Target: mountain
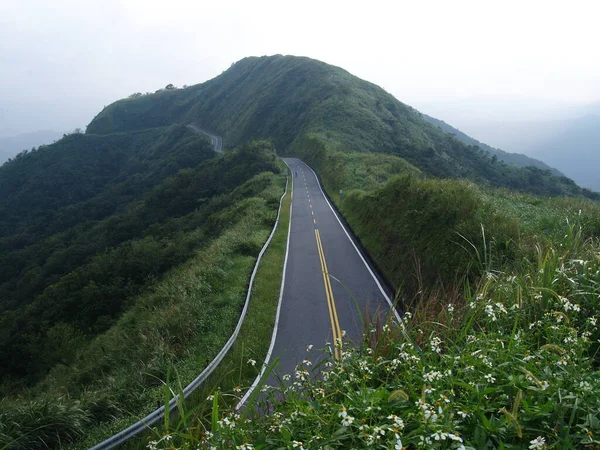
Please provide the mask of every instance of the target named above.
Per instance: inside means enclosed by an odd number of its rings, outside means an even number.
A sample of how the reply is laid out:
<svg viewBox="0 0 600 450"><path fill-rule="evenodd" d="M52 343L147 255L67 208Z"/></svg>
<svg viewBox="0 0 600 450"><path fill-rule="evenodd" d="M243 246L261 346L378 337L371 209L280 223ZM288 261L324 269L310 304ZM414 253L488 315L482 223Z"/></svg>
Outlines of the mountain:
<svg viewBox="0 0 600 450"><path fill-rule="evenodd" d="M150 95L134 94L127 99L117 101L100 112L88 126L86 134L99 134L130 131L176 123L197 123L222 135L225 145L235 145L248 139L271 138L280 152L290 152L306 135L313 134L327 139L333 147L344 151L381 152L399 156L431 176L450 178L467 178L480 183L548 195L593 195L578 187L572 180L535 167L520 168L498 161L479 147L461 142L430 123L416 110L402 103L376 85L360 79L342 69L309 58L277 55L268 57L245 58L214 79L183 89L165 89Z"/></svg>
<svg viewBox="0 0 600 450"><path fill-rule="evenodd" d="M600 178L597 171L600 166L600 114L592 114L576 119L562 122L552 127L552 132L547 133L535 143L526 149L528 153L542 157L551 164L557 167L581 186L600 192Z"/></svg>
<svg viewBox="0 0 600 450"><path fill-rule="evenodd" d="M530 166L549 171L554 175L559 176L565 176L560 171L548 165L541 161L519 153L509 153L480 142L448 124L442 120L436 119L423 113L423 118L431 124L440 128L445 132L453 136L465 144L479 147L493 156L494 155L501 161L521 167L525 167Z"/></svg>
<svg viewBox="0 0 600 450"><path fill-rule="evenodd" d="M48 130L41 130L39 131L22 134L16 136L4 137L0 137L0 164L15 156L18 153L24 150L29 150L40 145L49 144L63 136L62 133Z"/></svg>

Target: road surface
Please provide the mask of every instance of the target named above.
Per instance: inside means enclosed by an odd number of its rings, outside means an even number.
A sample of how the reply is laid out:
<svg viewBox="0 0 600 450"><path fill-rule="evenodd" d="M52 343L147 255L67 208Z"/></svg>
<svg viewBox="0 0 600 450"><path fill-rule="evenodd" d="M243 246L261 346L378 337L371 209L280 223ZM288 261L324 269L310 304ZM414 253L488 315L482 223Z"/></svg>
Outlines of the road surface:
<svg viewBox="0 0 600 450"><path fill-rule="evenodd" d="M290 167L293 179L293 199L288 257L279 321L272 357L280 357L278 375L292 374L297 363L307 358L307 345L313 345L314 350L326 347L326 342L333 343L345 332L350 339L360 342L363 331L362 315L366 310L390 313L389 293L385 291L384 285L375 275L375 270L369 267L325 198L315 174L308 165L295 158L286 158L285 162ZM339 352L332 346L336 357ZM274 384L272 378L268 384Z"/></svg>
<svg viewBox="0 0 600 450"><path fill-rule="evenodd" d="M197 132L203 134L207 136L211 139L211 142L216 153L221 153L223 152L222 145L222 141L221 137L211 133L192 124L188 124L187 126Z"/></svg>

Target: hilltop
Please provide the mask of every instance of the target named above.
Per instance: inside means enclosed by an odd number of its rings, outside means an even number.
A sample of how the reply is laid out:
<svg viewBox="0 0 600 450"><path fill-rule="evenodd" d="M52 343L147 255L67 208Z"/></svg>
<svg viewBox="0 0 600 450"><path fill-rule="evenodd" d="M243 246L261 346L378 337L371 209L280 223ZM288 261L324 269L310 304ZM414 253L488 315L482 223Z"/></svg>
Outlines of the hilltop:
<svg viewBox="0 0 600 450"><path fill-rule="evenodd" d="M242 59L216 78L184 89L165 89L149 95L136 94L110 105L97 115L87 128L87 134L100 134L129 131L170 124L195 122L222 135L226 145L234 145L252 138L271 138L280 152L289 152L308 135L315 135L327 140L335 148L343 151L387 153L402 158L431 176L449 178L464 178L497 187L505 187L545 195L595 195L582 189L569 179L535 167L519 167L499 161L479 146L464 143L428 122L419 112L398 100L378 86L358 78L344 70L310 58L278 55L266 57L251 57Z"/></svg>

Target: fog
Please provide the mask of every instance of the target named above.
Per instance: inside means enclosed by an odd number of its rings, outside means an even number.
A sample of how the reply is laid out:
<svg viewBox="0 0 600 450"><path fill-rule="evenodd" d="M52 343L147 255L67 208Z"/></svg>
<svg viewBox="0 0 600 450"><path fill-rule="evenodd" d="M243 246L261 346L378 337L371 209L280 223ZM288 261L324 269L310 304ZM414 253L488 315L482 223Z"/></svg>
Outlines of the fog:
<svg viewBox="0 0 600 450"><path fill-rule="evenodd" d="M41 130L67 131L84 126L106 105L133 92L154 91L170 83L178 85L199 83L216 76L240 58L281 53L308 56L345 68L356 75L380 85L402 101L455 126L494 147L505 145L495 123L562 119L600 101L600 60L597 56L599 7L592 1L551 2L545 1L508 1L500 2L460 1L329 2L317 1L290 2L272 1L247 2L225 1L214 2L174 0L170 2L97 0L83 2L72 0L1 0L0 5L0 65L2 72L0 87L0 137Z"/></svg>

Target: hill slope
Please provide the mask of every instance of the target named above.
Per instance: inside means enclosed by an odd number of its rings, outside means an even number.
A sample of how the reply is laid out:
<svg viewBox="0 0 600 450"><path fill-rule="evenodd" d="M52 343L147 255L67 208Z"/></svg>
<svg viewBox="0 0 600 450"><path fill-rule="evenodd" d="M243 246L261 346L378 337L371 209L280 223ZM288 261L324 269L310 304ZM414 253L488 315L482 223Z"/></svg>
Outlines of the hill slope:
<svg viewBox="0 0 600 450"><path fill-rule="evenodd" d="M205 245L237 221L235 213L221 217L227 210L271 185L269 177L261 179L236 196L235 189L265 171L278 172L274 154L259 147L216 156L208 139L180 124L169 127L106 135L69 135L54 144L21 155L0 168L0 282L0 381L11 379L26 382L38 380L56 363L68 363L69 351L62 347L69 339L61 334L78 336L77 349L81 348L86 340L109 329L121 315L135 303L133 298L167 271L189 259L199 247ZM54 344L48 336L56 336Z"/></svg>
<svg viewBox="0 0 600 450"><path fill-rule="evenodd" d="M419 112L397 100L378 86L360 79L342 69L308 58L276 55L271 57L245 58L214 79L188 88L167 90L144 96L140 94L114 103L103 110L88 126L87 133L98 134L136 130L179 122L184 123L196 122L223 135L225 145L234 145L250 138L272 138L280 151L285 151L308 134L318 135L328 140L336 147L344 151L385 152L401 157L433 176L467 178L481 183L550 195L590 195L565 177L555 177L541 169L519 168L496 161L481 149L461 142L425 120Z"/></svg>

